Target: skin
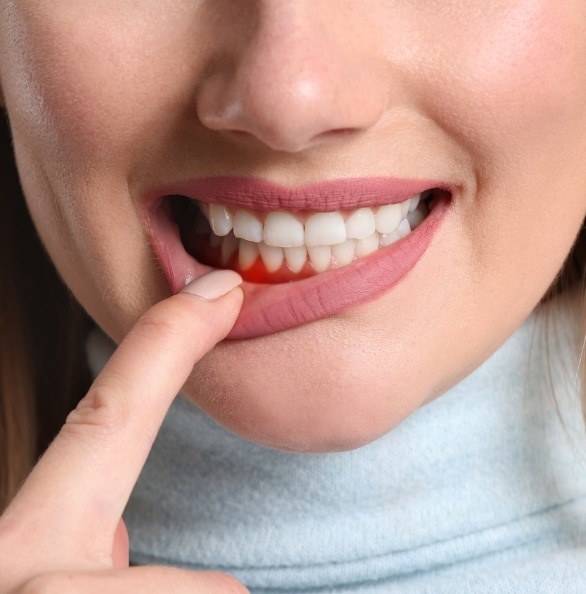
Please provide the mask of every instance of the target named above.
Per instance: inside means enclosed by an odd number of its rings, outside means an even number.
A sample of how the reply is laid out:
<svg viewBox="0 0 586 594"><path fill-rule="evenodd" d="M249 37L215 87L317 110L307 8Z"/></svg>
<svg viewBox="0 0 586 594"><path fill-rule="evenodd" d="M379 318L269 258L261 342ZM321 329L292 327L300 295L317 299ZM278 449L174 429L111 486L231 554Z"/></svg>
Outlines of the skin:
<svg viewBox="0 0 586 594"><path fill-rule="evenodd" d="M121 515L169 406L196 362L225 336L234 323L241 307L243 294L237 287L241 280L234 272L214 271L186 287L186 291L158 303L142 316L93 383L88 393L68 416L66 422L0 518L0 594L29 594L33 592L79 592L99 594L137 591L153 594L163 591L178 594L197 592L203 594L244 594L249 591L231 575L213 571L193 572L171 567L129 567L129 537ZM212 301L197 296L214 297Z"/></svg>
<svg viewBox="0 0 586 594"><path fill-rule="evenodd" d="M357 448L388 432L419 407L437 397L470 373L504 342L536 306L564 262L586 213L586 5L583 0L466 0L426 1L274 0L201 2L105 0L97 7L82 0L3 1L0 11L0 81L11 124L18 166L29 208L42 238L62 277L89 314L118 343L147 308L170 294L140 218L140 196L150 188L179 179L211 175L253 175L294 187L337 177L384 176L443 179L457 186L449 215L422 260L400 284L376 300L301 327L247 341L224 341L196 364L182 393L237 435L273 447L314 452Z"/></svg>

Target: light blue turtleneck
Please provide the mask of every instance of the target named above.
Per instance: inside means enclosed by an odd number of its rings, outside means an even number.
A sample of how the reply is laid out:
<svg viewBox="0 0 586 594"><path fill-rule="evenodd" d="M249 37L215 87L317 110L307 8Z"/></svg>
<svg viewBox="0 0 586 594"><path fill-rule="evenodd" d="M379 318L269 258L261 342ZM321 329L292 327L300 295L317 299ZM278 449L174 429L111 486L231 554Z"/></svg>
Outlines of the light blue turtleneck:
<svg viewBox="0 0 586 594"><path fill-rule="evenodd" d="M355 451L315 455L286 453L260 446L237 437L182 398L177 398L169 411L124 514L131 540L131 561L135 564L164 564L196 569L215 569L236 575L254 594L317 593L359 594L418 593L586 593L586 438L579 411L576 374L579 346L568 338L576 335L571 319L554 350L553 379L566 428L558 420L542 357L544 344L534 312L499 350L463 381L436 400L418 410L387 435ZM94 333L88 342L89 360L96 374L113 349L102 334ZM529 350L535 329L534 355L528 370Z"/></svg>

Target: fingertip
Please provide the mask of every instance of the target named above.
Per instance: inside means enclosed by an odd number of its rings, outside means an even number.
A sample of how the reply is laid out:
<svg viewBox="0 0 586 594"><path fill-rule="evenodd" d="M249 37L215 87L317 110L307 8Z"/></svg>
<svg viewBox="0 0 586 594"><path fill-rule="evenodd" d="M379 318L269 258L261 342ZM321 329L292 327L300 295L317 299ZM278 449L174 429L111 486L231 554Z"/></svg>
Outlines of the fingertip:
<svg viewBox="0 0 586 594"><path fill-rule="evenodd" d="M227 269L222 269L218 270L213 270L201 276L185 285L181 292L190 294L198 297L206 301L214 301L226 295L231 291L242 284L243 280L241 276L233 270Z"/></svg>

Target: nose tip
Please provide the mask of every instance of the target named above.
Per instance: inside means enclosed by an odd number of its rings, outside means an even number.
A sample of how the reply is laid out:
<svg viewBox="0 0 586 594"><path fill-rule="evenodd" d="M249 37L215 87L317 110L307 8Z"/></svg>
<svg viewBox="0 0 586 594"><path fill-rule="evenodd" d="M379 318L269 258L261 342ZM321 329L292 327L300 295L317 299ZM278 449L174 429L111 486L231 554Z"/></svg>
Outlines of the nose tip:
<svg viewBox="0 0 586 594"><path fill-rule="evenodd" d="M356 112L345 114L334 108L334 93L325 87L323 81L300 78L285 83L273 80L272 84L258 76L252 75L231 80L217 78L201 97L198 107L198 116L203 125L210 129L223 132L228 135L240 138L254 138L275 151L300 152L340 132L348 133L368 126L376 117L366 119Z"/></svg>
<svg viewBox="0 0 586 594"><path fill-rule="evenodd" d="M275 151L300 152L342 134L346 136L369 128L380 118L385 106L384 87L375 77L373 69L351 57L335 43L305 34L305 40L298 30L293 39L271 35L270 40L261 38L232 60L230 67L216 68L200 85L197 100L197 116L205 127L220 132L229 137L259 142Z"/></svg>

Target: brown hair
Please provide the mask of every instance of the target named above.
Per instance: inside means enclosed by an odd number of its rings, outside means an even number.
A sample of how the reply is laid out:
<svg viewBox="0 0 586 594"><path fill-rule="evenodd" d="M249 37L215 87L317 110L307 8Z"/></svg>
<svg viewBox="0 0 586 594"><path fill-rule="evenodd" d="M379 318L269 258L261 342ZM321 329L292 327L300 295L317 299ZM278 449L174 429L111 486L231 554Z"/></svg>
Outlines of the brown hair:
<svg viewBox="0 0 586 594"><path fill-rule="evenodd" d="M2 205L0 226L0 513L10 501L36 461L59 430L67 414L77 403L89 387L91 379L84 354L83 341L91 326L90 319L62 282L44 249L31 220L21 190L15 164L6 112L0 114L0 201Z"/></svg>
<svg viewBox="0 0 586 594"><path fill-rule="evenodd" d="M15 165L7 117L0 117L0 188L3 214L0 218L0 387L0 513L12 498L36 461L59 430L67 414L88 390L91 380L85 357L84 342L92 322L62 282L38 238L23 197ZM583 227L564 266L542 300L546 301L580 283L583 295L586 264L586 231ZM586 394L586 364L582 374L583 394Z"/></svg>

